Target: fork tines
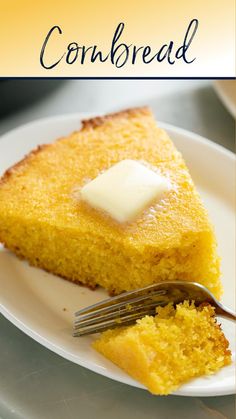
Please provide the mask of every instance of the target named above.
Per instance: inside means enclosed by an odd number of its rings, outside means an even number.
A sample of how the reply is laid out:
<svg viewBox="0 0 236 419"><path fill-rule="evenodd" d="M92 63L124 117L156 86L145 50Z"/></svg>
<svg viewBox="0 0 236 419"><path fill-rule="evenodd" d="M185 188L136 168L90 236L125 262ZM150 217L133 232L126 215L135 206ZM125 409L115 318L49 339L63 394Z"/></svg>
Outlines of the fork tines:
<svg viewBox="0 0 236 419"><path fill-rule="evenodd" d="M75 313L74 331L72 336L81 336L101 332L105 330L114 328L118 326L124 326L132 324L146 315L154 315L157 306L166 304L166 300L164 297L167 291L163 287L160 290L160 284L156 284L148 287L133 291L124 293L120 295L103 301L81 310Z"/></svg>

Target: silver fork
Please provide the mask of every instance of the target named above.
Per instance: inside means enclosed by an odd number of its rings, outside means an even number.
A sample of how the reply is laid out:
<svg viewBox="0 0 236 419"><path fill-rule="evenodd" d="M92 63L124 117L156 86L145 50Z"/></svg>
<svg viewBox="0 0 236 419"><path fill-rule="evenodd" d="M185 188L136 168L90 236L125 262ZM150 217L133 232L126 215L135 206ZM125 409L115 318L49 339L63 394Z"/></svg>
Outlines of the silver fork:
<svg viewBox="0 0 236 419"><path fill-rule="evenodd" d="M200 284L195 282L175 281L163 282L132 291L123 293L119 295L102 301L98 303L82 309L75 313L73 336L81 336L100 332L117 327L130 325L134 323L139 319L146 315L155 315L156 307L165 305L171 302L177 304L186 300L194 300L196 305L206 302L214 306L217 315L236 321L236 314L231 310L220 303L207 288Z"/></svg>

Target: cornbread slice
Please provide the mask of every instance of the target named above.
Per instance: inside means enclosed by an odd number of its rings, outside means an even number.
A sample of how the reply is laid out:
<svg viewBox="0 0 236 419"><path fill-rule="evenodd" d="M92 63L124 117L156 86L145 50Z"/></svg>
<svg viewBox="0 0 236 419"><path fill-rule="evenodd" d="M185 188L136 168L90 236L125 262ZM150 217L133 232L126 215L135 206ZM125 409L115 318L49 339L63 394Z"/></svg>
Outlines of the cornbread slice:
<svg viewBox="0 0 236 419"><path fill-rule="evenodd" d="M52 144L42 146L32 152L23 160L7 171L0 182L0 241L9 249L32 264L70 280L94 287L98 284L114 294L148 285L159 281L174 280L198 281L210 289L217 298L221 293L221 285L219 279L219 259L217 255L215 235L199 196L196 191L187 168L181 155L176 149L166 132L158 127L151 111L147 108L137 108L118 113L83 121L81 130L58 140ZM119 223L86 205L80 198L80 190L85 184L116 163L125 159L130 159L143 162L171 181L172 188L164 200L149 207L136 219L129 223Z"/></svg>
<svg viewBox="0 0 236 419"><path fill-rule="evenodd" d="M195 377L213 374L224 366L231 363L231 353L228 348L229 344L214 317L214 308L208 304L198 308L193 303L185 302L177 305L176 309L171 305L158 308L156 317L146 316L137 322L134 326L122 327L104 332L100 336L93 344L94 348L133 377L144 385L154 394L165 395L174 391L182 384Z"/></svg>

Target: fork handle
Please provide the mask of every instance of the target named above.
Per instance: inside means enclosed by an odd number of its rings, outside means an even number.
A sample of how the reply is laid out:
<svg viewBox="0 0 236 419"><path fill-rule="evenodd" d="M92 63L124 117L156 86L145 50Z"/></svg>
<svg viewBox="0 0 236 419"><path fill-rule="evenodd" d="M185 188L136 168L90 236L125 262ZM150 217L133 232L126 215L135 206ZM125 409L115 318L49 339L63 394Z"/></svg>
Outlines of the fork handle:
<svg viewBox="0 0 236 419"><path fill-rule="evenodd" d="M231 309L224 307L222 307L220 303L216 308L216 314L217 314L222 317L226 318L233 321L236 321L236 316L235 311L234 313Z"/></svg>

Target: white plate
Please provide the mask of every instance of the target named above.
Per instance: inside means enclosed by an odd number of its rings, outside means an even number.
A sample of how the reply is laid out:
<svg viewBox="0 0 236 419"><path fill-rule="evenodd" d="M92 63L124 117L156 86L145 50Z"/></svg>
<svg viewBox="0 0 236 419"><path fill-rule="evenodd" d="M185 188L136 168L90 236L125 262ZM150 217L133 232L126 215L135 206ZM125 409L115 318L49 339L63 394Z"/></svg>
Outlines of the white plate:
<svg viewBox="0 0 236 419"><path fill-rule="evenodd" d="M236 118L236 80L215 80L214 85L215 89L219 97L232 116Z"/></svg>
<svg viewBox="0 0 236 419"><path fill-rule="evenodd" d="M1 310L4 316L25 333L46 347L67 359L96 372L118 381L142 388L143 387L91 348L91 343L94 337L73 338L71 333L73 314L78 309L108 297L104 290L92 291L56 277L36 268L31 267L26 263L19 260L12 254L1 247L0 252L0 288ZM189 132L165 124L161 124L169 133L179 150L182 151L193 177L214 222L219 243L219 251L222 257L223 283L225 291L223 300L230 308L234 308L234 253L234 201L233 197L234 185L234 158L233 154L219 146ZM48 143L79 128L81 118L89 115L76 115L58 116L33 122L12 131L0 138L0 174L11 165L16 162L33 148L42 143ZM211 377L195 379L180 388L175 394L189 396L210 396L232 394L235 390L235 373L233 365L223 368L218 374ZM225 334L230 341L231 349L235 360L235 349L234 325L229 321L224 321L223 326Z"/></svg>

